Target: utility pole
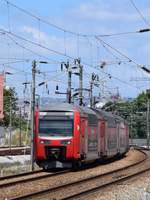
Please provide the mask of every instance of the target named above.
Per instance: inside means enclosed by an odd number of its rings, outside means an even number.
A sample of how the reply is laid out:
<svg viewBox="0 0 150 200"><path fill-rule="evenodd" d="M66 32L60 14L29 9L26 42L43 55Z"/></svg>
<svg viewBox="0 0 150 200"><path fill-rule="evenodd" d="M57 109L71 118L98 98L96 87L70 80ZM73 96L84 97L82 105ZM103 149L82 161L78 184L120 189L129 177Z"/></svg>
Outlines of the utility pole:
<svg viewBox="0 0 150 200"><path fill-rule="evenodd" d="M68 73L68 84L67 91L65 92L59 92L58 89L58 85L56 88L56 92L54 93L59 94L66 94L67 98L67 102L70 104L72 102L71 99L72 94L71 90L72 82L72 69L69 63L69 61L66 62L68 63L62 62L61 65L61 71L63 71L64 65Z"/></svg>
<svg viewBox="0 0 150 200"><path fill-rule="evenodd" d="M67 102L70 103L72 102L72 93L71 91L72 87L71 89L72 83L72 74L78 75L79 77L79 89L76 90L78 90L79 100L79 105L82 106L83 104L83 67L80 63L80 59L75 59L74 62L75 66L71 67L69 63L69 60L67 63L63 62L61 64L61 70L62 72L64 65L67 70L68 74L68 86L67 91L66 93L62 92L59 92L58 89L58 85L56 88L56 92L54 93L59 94L67 94ZM76 72L72 72L73 69L77 69L80 71ZM74 95L73 96L74 98Z"/></svg>
<svg viewBox="0 0 150 200"><path fill-rule="evenodd" d="M22 121L22 117L21 106L19 109L19 131L20 129L19 134L19 146L23 145L22 144L22 137L21 133L22 129L21 131L22 127L22 124L21 119Z"/></svg>
<svg viewBox="0 0 150 200"><path fill-rule="evenodd" d="M96 96L94 96L93 99L93 106L95 109L96 100Z"/></svg>
<svg viewBox="0 0 150 200"><path fill-rule="evenodd" d="M36 73L41 73L40 71L36 69L37 63L46 64L48 64L48 62L44 61L38 61L38 62L34 60L33 59L32 66L32 76L31 93L31 170L34 171L34 167L35 155L35 107L36 101L35 103L36 99L35 100L36 92L36 79L35 81L36 77ZM46 83L44 82L40 83L37 85L40 86Z"/></svg>
<svg viewBox="0 0 150 200"><path fill-rule="evenodd" d="M10 104L9 117L9 148L11 151L11 147L12 143L11 145L12 141L12 98L10 95Z"/></svg>
<svg viewBox="0 0 150 200"><path fill-rule="evenodd" d="M71 101L71 94L72 96L71 91L71 87L72 83L71 85L72 72L69 66L68 71L68 83L67 96L67 100L70 105Z"/></svg>
<svg viewBox="0 0 150 200"><path fill-rule="evenodd" d="M150 137L150 124L149 122L150 118L149 120L150 110L150 100L148 97L147 102L147 146L149 149Z"/></svg>
<svg viewBox="0 0 150 200"><path fill-rule="evenodd" d="M72 79L71 81L72 75L72 71L71 67L69 63L69 61L66 62L68 63L63 63L65 66L67 70L68 74L68 82L67 95L67 101L70 105L71 101L71 94L72 96L71 91L71 86L72 84L71 83Z"/></svg>
<svg viewBox="0 0 150 200"><path fill-rule="evenodd" d="M35 128L34 130L35 124L35 82L36 68L36 64L37 64L35 60L32 63L32 87L31 92L32 90L31 105L31 170L34 171L34 157L35 153L34 149L35 147L34 142L35 144L35 136L34 132Z"/></svg>
<svg viewBox="0 0 150 200"><path fill-rule="evenodd" d="M91 108L95 106L96 98L94 97L93 99L93 85L98 87L99 83L98 85L99 80L99 76L97 74L93 73L92 73L90 85L90 106Z"/></svg>
<svg viewBox="0 0 150 200"><path fill-rule="evenodd" d="M90 85L90 106L92 109L93 105L93 80L91 80Z"/></svg>
<svg viewBox="0 0 150 200"><path fill-rule="evenodd" d="M80 61L78 58L79 70L79 105L82 106L83 104L83 67L80 63Z"/></svg>

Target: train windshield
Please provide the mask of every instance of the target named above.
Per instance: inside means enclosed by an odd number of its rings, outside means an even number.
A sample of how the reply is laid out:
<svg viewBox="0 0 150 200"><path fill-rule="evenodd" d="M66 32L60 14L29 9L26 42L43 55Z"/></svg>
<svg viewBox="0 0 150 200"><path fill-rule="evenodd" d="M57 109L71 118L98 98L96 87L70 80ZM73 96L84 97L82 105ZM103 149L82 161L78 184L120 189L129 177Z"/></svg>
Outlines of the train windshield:
<svg viewBox="0 0 150 200"><path fill-rule="evenodd" d="M40 119L39 122L39 135L42 136L54 136L58 137L62 136L63 137L68 136L72 136L73 134L73 120L54 120Z"/></svg>

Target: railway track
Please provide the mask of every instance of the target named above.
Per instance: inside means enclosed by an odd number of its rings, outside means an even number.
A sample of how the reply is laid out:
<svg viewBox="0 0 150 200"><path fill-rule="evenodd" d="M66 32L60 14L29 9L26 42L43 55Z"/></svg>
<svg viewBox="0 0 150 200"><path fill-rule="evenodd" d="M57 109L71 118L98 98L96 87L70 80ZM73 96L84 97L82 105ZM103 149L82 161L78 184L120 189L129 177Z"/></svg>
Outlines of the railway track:
<svg viewBox="0 0 150 200"><path fill-rule="evenodd" d="M143 155L144 153L144 158L141 160L131 165L115 170L102 174L75 181L67 183L68 184L62 184L55 187L52 187L44 189L39 191L33 192L26 194L8 198L6 198L10 200L29 199L49 199L50 196L52 200L53 199L65 199L63 200L79 198L92 192L99 190L116 183L124 181L132 177L144 172L148 170L150 170L150 165L149 167L150 159L147 154L142 150ZM149 163L147 164L147 160L149 160Z"/></svg>
<svg viewBox="0 0 150 200"><path fill-rule="evenodd" d="M43 172L43 170L38 170L34 171L31 171L17 174L13 175L4 176L0 177L0 181L4 180L8 179L6 180L11 179L24 176L29 175L35 174L41 172Z"/></svg>
<svg viewBox="0 0 150 200"><path fill-rule="evenodd" d="M6 156L11 155L19 155L30 154L30 149L31 151L30 147L20 146L22 147L17 146L19 147L16 146L14 146L10 148L8 147L1 147L0 150L0 156L4 156L8 155Z"/></svg>
<svg viewBox="0 0 150 200"><path fill-rule="evenodd" d="M0 189L4 188L5 187L12 186L16 184L20 184L23 183L37 180L49 177L57 176L63 174L67 173L71 170L66 170L54 172L53 173L45 172L42 170L38 170L33 172L28 172L20 174L7 176L5 177L1 177L0 180Z"/></svg>

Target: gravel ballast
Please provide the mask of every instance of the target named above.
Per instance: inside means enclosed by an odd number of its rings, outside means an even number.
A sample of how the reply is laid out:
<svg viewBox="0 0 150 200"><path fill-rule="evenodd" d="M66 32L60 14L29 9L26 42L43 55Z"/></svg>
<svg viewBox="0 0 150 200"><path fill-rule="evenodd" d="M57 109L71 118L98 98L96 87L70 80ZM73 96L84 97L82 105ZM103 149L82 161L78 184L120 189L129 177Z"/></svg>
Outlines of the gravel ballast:
<svg viewBox="0 0 150 200"><path fill-rule="evenodd" d="M136 162L142 159L144 155L138 151L131 149L123 159L107 164L100 165L96 167L90 169L82 170L84 171L72 172L68 173L64 175L60 175L59 177L47 178L42 179L44 180L39 180L28 183L24 183L19 185L14 185L10 187L2 188L0 191L0 199L2 199L18 195L21 195L30 192L41 190L47 188L52 187L71 182L89 177L96 175L105 173L113 170L116 169L122 168L123 166L127 166Z"/></svg>
<svg viewBox="0 0 150 200"><path fill-rule="evenodd" d="M150 200L150 171L148 172L142 173L139 177L139 175L129 180L124 182L117 185L112 186L102 191L96 192L87 196L86 197L87 200ZM80 198L83 199L85 198Z"/></svg>

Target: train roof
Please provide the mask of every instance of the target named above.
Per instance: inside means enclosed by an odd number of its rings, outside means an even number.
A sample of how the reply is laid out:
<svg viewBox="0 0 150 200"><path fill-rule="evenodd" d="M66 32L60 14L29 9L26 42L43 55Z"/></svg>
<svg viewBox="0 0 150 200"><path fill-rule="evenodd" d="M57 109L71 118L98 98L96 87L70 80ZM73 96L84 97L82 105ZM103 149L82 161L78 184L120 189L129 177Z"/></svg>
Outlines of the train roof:
<svg viewBox="0 0 150 200"><path fill-rule="evenodd" d="M71 104L65 103L50 103L49 105L43 106L40 107L40 111L74 111L75 110L75 106Z"/></svg>
<svg viewBox="0 0 150 200"><path fill-rule="evenodd" d="M75 105L67 103L52 103L47 106L42 106L40 109L40 111L45 111L52 112L50 111L54 112L55 110L55 112L59 111L61 112L65 111L64 112L68 111L69 112L78 111L82 114L84 115L85 114L94 114L95 116L95 112L91 109L86 107L80 106Z"/></svg>
<svg viewBox="0 0 150 200"><path fill-rule="evenodd" d="M115 119L120 122L125 122L125 118L124 120L121 116L115 115L114 114Z"/></svg>
<svg viewBox="0 0 150 200"><path fill-rule="evenodd" d="M96 113L102 117L102 118L108 122L108 126L111 127L115 127L117 123L122 123L120 122L126 123L124 119L121 117L110 112L107 112L103 110L99 109L95 109L95 112L98 112Z"/></svg>
<svg viewBox="0 0 150 200"><path fill-rule="evenodd" d="M117 115L110 112L107 112L103 110L99 109L95 109L95 111L96 111L105 119L112 118L116 120L116 121L120 121L121 122L125 120L120 116Z"/></svg>
<svg viewBox="0 0 150 200"><path fill-rule="evenodd" d="M87 107L79 106L67 103L52 103L46 106L42 106L40 109L40 111L55 112L59 111L60 112L68 112L79 111L82 117L88 115L92 117L93 115L94 120L99 119L103 119L107 121L109 125L109 126L114 127L116 126L116 122L124 122L124 119L119 116L113 114L100 109L92 109Z"/></svg>
<svg viewBox="0 0 150 200"><path fill-rule="evenodd" d="M94 109L98 116L99 114L102 118L103 119L107 121L108 122L108 126L111 127L116 127L116 121L114 115L112 113L104 111L100 109Z"/></svg>

